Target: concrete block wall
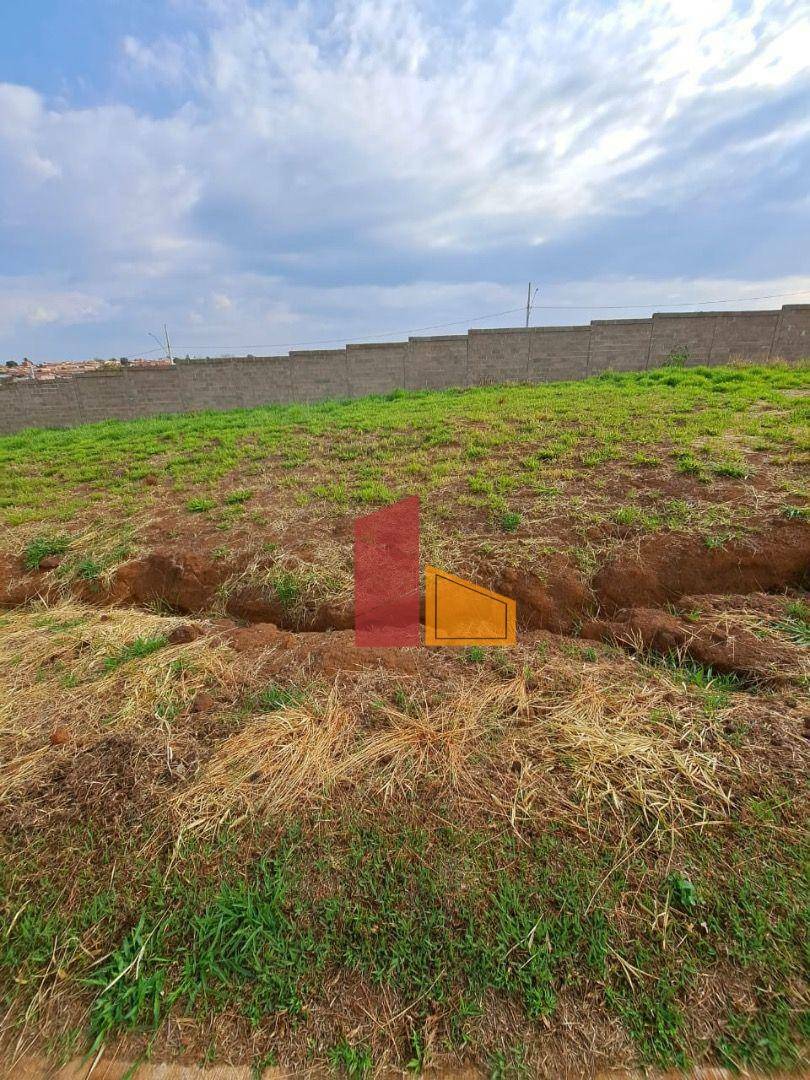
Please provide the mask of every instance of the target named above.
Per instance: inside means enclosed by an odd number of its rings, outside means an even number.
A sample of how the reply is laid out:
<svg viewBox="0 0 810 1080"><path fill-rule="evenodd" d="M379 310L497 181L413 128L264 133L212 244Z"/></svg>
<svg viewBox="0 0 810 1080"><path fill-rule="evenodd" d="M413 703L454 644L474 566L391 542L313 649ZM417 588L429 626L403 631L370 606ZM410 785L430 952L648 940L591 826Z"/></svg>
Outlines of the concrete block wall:
<svg viewBox="0 0 810 1080"><path fill-rule="evenodd" d="M0 384L0 434L9 434L28 427L46 428L75 426L84 422L75 390L75 379L42 383L26 380L7 385Z"/></svg>
<svg viewBox="0 0 810 1080"><path fill-rule="evenodd" d="M737 358L756 361L810 359L810 305L787 305L776 311L659 313L648 319L596 320L587 325L469 331L466 335L409 338L407 342L352 344L342 349L291 352L288 356L245 357L226 359L179 359L174 367L154 370L130 368L94 372L48 382L0 377L0 436L28 428L71 427L82 423L205 410L215 410L357 397L388 393L396 389L421 390L515 382L538 382L585 378L608 370L637 371L659 366L678 354L689 364L721 364Z"/></svg>
<svg viewBox="0 0 810 1080"><path fill-rule="evenodd" d="M779 321L779 312L775 311L720 313L716 316L710 356L710 363L721 364L740 356L753 361L767 361L772 355L773 342Z"/></svg>
<svg viewBox="0 0 810 1080"><path fill-rule="evenodd" d="M770 355L774 358L789 360L810 357L810 305L784 305L779 313L778 322Z"/></svg>
<svg viewBox="0 0 810 1080"><path fill-rule="evenodd" d="M404 387L408 341L387 343L351 344L347 346L346 353L349 393L351 397L360 397L370 394L385 394Z"/></svg>
<svg viewBox="0 0 810 1080"><path fill-rule="evenodd" d="M468 335L463 335L437 337L409 337L405 366L405 389L411 390L430 389L440 389L470 385L467 376L467 355Z"/></svg>
<svg viewBox="0 0 810 1080"><path fill-rule="evenodd" d="M323 400L345 398L350 396L347 362L345 349L291 352L290 359L293 371L296 400L307 403Z"/></svg>
<svg viewBox="0 0 810 1080"><path fill-rule="evenodd" d="M494 330L470 330L467 339L467 363L468 385L489 385L505 381L524 382L529 380L529 367L533 329L498 329Z"/></svg>
<svg viewBox="0 0 810 1080"><path fill-rule="evenodd" d="M656 367L662 364L672 357L681 354L689 365L706 364L710 362L711 352L717 318L715 313L667 313L653 315L648 366Z"/></svg>
<svg viewBox="0 0 810 1080"><path fill-rule="evenodd" d="M585 378L587 373L591 336L590 325L553 327L535 328L531 330L528 378L530 382L543 382Z"/></svg>
<svg viewBox="0 0 810 1080"><path fill-rule="evenodd" d="M608 370L621 371L634 371L645 370L648 366L653 319L617 319L615 320L596 320L591 323L590 348L587 370L588 375L595 375Z"/></svg>

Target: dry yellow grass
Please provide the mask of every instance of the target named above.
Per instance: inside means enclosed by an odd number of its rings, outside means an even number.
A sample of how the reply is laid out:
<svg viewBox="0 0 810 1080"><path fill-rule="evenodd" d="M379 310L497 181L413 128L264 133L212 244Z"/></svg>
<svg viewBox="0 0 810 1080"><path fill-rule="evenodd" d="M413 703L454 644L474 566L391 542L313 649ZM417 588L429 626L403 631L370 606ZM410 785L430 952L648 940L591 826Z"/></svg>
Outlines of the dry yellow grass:
<svg viewBox="0 0 810 1080"><path fill-rule="evenodd" d="M516 676L464 666L448 679L437 654L428 654L422 675L411 680L410 700L390 704L380 672L343 672L331 686L311 687L303 700L269 712L249 708L250 693L264 686L261 654L238 654L216 634L121 661L122 649L139 639L165 638L181 619L115 608L105 613L76 602L4 614L0 646L0 798L5 801L42 780L59 757L87 749L112 734L130 736L171 763L172 746L190 736L187 723L192 700L203 689L216 695L218 711L228 713L230 734L215 736L193 756L200 764L158 797L157 808L183 826L204 829L247 814L281 814L331 798L340 783L371 806L428 784L430 791L519 824L542 816L566 814L587 829L606 814L626 824L641 815L651 823L697 820L728 807L731 788L742 767L730 746L716 738L728 712L707 717L700 697L661 672L646 672L621 658L590 664L557 656L546 662L524 647L515 656L525 663ZM61 726L70 734L65 746L52 746L52 733ZM295 669L284 675L295 684Z"/></svg>
<svg viewBox="0 0 810 1080"><path fill-rule="evenodd" d="M42 778L58 753L88 748L97 740L108 735L135 732L154 738L155 731L167 736L172 715L204 687L215 683L226 686L234 680L233 652L213 638L201 638L187 644L165 647L147 656L108 666L107 661L121 655L121 650L138 639L166 637L183 620L137 611L112 608L107 614L78 603L67 602L48 607L44 604L2 615L0 649L0 801ZM51 746L51 734L61 726L70 737L65 749Z"/></svg>
<svg viewBox="0 0 810 1080"><path fill-rule="evenodd" d="M662 675L642 684L607 682L595 675L585 676L573 667L557 667L539 686L530 687L525 677L487 683L483 677L458 679L437 702L425 696L405 710L382 704L370 719L363 711L364 677L333 687L326 697L265 717L224 741L190 786L178 792L174 803L182 821L195 827L212 827L235 815L288 811L329 798L337 783L348 782L372 804L427 783L431 790L516 821L573 811L588 820L607 813L627 823L641 813L650 823L705 819L708 806L720 814L729 805L730 786L741 765L730 748L721 756L703 745L709 725L698 704Z"/></svg>

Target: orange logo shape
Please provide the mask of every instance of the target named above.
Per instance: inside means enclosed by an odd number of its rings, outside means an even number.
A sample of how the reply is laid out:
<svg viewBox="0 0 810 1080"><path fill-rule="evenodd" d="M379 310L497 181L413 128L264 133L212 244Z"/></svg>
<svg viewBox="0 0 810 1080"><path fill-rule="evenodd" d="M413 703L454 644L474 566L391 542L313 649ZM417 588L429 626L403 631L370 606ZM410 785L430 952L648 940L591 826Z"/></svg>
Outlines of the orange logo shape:
<svg viewBox="0 0 810 1080"><path fill-rule="evenodd" d="M425 566L425 646L467 646L472 645L511 646L516 644L516 602L512 599L434 567Z"/></svg>

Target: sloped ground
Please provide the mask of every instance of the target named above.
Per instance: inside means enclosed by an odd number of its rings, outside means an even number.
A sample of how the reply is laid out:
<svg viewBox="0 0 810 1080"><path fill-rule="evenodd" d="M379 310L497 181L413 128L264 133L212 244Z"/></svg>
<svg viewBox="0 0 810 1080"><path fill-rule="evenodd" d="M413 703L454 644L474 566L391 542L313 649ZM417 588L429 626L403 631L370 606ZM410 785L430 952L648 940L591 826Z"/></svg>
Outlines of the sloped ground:
<svg viewBox="0 0 810 1080"><path fill-rule="evenodd" d="M6 517L0 564L0 802L5 929L0 946L5 1060L44 1050L56 1061L85 1048L187 1063L207 1060L347 1072L468 1066L493 1076L575 1076L642 1063L802 1068L807 994L802 954L806 853L808 575L810 528L806 520L806 369L661 370L559 386L397 396L393 400L107 425L0 440L0 510ZM415 489L423 495L424 558L516 596L520 641L514 650L356 650L351 629L351 518Z"/></svg>

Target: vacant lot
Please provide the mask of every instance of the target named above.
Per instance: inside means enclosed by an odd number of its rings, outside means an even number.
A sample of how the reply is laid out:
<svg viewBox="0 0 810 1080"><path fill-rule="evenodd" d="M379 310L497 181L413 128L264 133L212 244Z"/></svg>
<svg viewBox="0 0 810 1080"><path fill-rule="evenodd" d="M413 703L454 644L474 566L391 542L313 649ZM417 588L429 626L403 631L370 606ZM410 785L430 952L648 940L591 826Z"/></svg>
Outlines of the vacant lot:
<svg viewBox="0 0 810 1080"><path fill-rule="evenodd" d="M57 1059L114 1045L128 1056L333 1068L358 1077L377 1069L473 1064L492 1076L579 1076L603 1067L708 1063L801 1070L808 1032L806 967L808 699L810 525L807 494L810 373L805 365L656 370L568 384L395 395L363 401L122 422L0 438L0 997L6 1058L35 1048ZM411 493L421 495L423 560L516 597L520 639L515 650L357 650L352 642L352 519Z"/></svg>

